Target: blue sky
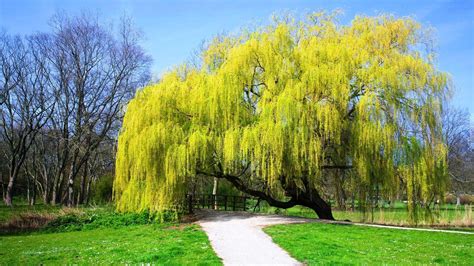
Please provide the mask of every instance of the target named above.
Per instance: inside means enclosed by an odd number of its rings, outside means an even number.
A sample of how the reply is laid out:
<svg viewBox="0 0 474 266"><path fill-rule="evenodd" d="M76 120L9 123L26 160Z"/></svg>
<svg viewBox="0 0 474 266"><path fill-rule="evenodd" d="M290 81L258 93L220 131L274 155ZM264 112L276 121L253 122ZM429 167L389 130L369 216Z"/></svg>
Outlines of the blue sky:
<svg viewBox="0 0 474 266"><path fill-rule="evenodd" d="M146 39L143 44L145 48L154 59L153 72L157 77L173 66L179 64L188 59L193 50L199 47L202 40L208 39L219 33L237 31L242 27L269 22L270 16L274 13L289 11L298 14L303 14L311 11L340 9L344 12L340 20L344 23L349 23L356 14L375 15L382 13L389 13L399 16L412 16L424 25L435 27L436 33L439 69L451 73L455 87L454 105L469 109L474 122L474 0L444 1L392 1L388 0L358 1L305 1L301 0L287 1L162 1L141 0L128 1L85 0L81 1L63 0L0 0L0 27L13 34L27 34L48 29L48 21L55 12L64 11L73 14L86 10L97 12L105 21L116 20L125 14L133 18L134 22L144 32Z"/></svg>

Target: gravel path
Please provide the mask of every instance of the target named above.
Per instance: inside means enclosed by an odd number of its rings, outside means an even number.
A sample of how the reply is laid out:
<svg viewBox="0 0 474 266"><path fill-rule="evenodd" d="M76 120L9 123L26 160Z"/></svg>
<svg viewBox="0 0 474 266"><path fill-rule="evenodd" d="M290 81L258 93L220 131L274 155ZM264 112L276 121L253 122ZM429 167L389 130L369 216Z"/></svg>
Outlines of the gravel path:
<svg viewBox="0 0 474 266"><path fill-rule="evenodd" d="M198 215L202 217L199 221L199 223L207 234L214 249L225 265L301 265L301 263L294 259L285 251L273 242L271 238L262 231L262 227L275 224L292 223L300 223L307 222L309 219L271 215L254 215L242 212L223 212L203 211Z"/></svg>
<svg viewBox="0 0 474 266"><path fill-rule="evenodd" d="M199 220L198 222L209 237L212 246L217 254L223 261L225 265L303 265L293 258L285 251L273 242L271 238L261 230L262 228L269 225L293 223L318 222L327 223L351 224L358 226L365 226L391 229L410 230L451 233L458 234L473 234L472 232L468 232L420 228L415 228L366 224L337 221L324 221L316 219L303 218L274 215L258 215L245 212L229 212L206 210L200 210L197 214Z"/></svg>

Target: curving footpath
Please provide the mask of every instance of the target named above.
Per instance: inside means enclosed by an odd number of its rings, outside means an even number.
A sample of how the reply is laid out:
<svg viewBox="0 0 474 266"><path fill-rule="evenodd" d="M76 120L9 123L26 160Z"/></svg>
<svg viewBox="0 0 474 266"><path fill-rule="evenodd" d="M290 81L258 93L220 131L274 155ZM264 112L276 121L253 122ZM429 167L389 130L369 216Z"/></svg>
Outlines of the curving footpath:
<svg viewBox="0 0 474 266"><path fill-rule="evenodd" d="M326 221L314 219L274 215L257 215L245 212L223 212L207 210L202 210L197 213L199 219L198 223L208 235L212 246L225 265L303 265L293 258L284 250L277 245L272 241L271 237L264 233L262 228L269 225L295 223L316 222L330 223L349 224L360 226L378 227L383 228L451 233L464 234L474 234L470 232L455 231L431 229L402 227L366 224L336 221Z"/></svg>
<svg viewBox="0 0 474 266"><path fill-rule="evenodd" d="M242 212L227 212L201 211L198 215L203 217L198 222L207 234L214 249L217 254L223 261L224 265L303 265L293 258L285 251L273 242L270 236L269 236L262 231L262 227L275 224L294 223L300 223L307 222L309 219L272 215L254 215Z"/></svg>

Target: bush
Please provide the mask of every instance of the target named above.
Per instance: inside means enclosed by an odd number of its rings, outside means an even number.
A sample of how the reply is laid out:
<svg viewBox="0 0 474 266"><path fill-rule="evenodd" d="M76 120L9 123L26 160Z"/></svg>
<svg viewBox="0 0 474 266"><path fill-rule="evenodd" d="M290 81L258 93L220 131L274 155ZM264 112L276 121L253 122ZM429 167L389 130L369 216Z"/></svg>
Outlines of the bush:
<svg viewBox="0 0 474 266"><path fill-rule="evenodd" d="M25 212L12 217L4 223L0 224L0 234L6 234L24 232L35 230L42 228L46 225L57 218L55 214L47 213Z"/></svg>
<svg viewBox="0 0 474 266"><path fill-rule="evenodd" d="M117 213L114 211L108 210L92 209L82 213L69 213L58 217L54 220L47 224L45 230L52 232L75 231L95 229L95 228L110 227L114 228L122 226L139 225L152 223L155 221L154 217L147 212L137 213Z"/></svg>
<svg viewBox="0 0 474 266"><path fill-rule="evenodd" d="M453 194L450 193L446 195L445 198L445 203L452 204L456 204L456 196Z"/></svg>
<svg viewBox="0 0 474 266"><path fill-rule="evenodd" d="M460 200L460 204L463 205L470 204L474 204L474 195L463 194L459 196ZM457 196L454 194L453 194L450 193L445 196L445 202L449 204L457 204Z"/></svg>
<svg viewBox="0 0 474 266"><path fill-rule="evenodd" d="M97 204L109 203L112 199L113 181L113 175L105 175L100 178L93 184L92 191L92 201Z"/></svg>
<svg viewBox="0 0 474 266"><path fill-rule="evenodd" d="M179 214L174 211L167 211L157 214L150 214L149 212L133 213L119 213L110 205L105 207L89 208L66 208L41 211L24 211L7 218L4 222L0 222L0 235L11 234L34 231L55 232L79 231L100 228L116 228L124 226L139 225L168 222L177 222L179 219Z"/></svg>
<svg viewBox="0 0 474 266"><path fill-rule="evenodd" d="M474 202L474 195L470 195L464 194L465 195L460 195L460 203L463 205L469 204L473 204Z"/></svg>

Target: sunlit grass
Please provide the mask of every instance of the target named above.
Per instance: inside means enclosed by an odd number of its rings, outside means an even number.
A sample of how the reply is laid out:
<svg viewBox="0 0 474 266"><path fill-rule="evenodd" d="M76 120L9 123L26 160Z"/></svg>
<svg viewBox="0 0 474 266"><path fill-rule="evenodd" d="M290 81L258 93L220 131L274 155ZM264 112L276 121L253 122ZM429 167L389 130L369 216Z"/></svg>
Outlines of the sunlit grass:
<svg viewBox="0 0 474 266"><path fill-rule="evenodd" d="M353 211L349 210L333 210L333 214L336 220L348 220L353 222L372 223L391 225L415 225L410 221L410 217L407 208L403 204L399 203L393 208L388 207L382 208L376 208L372 211L368 210L365 212L358 210ZM443 205L432 210L431 215L425 216L421 212L416 225L421 226L446 227L462 227L468 229L474 225L472 217L472 210L473 206L469 205L460 206L452 205ZM300 206L296 206L287 210L270 207L263 205L259 212L283 214L284 215L297 216L311 218L317 218L315 212L308 208Z"/></svg>
<svg viewBox="0 0 474 266"><path fill-rule="evenodd" d="M153 224L149 225L129 226L117 228L105 228L73 232L55 233L45 233L29 235L11 236L0 237L0 264L4 265L21 264L98 264L148 263L164 265L186 265L221 265L220 259L214 253L204 232L196 225L171 226L167 224Z"/></svg>
<svg viewBox="0 0 474 266"><path fill-rule="evenodd" d="M372 228L363 226L312 223L308 224L288 225L280 225L269 227L264 229L273 239L276 243L286 250L296 259L306 264L315 265L347 264L356 265L403 265L436 264L461 265L471 265L474 260L474 236L450 233L428 232L379 228Z"/></svg>

